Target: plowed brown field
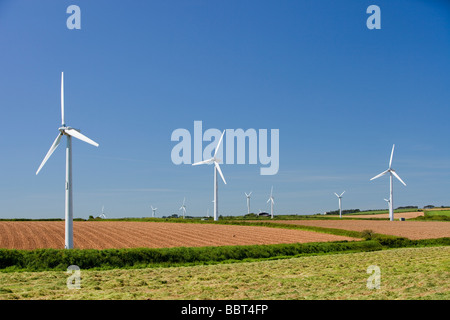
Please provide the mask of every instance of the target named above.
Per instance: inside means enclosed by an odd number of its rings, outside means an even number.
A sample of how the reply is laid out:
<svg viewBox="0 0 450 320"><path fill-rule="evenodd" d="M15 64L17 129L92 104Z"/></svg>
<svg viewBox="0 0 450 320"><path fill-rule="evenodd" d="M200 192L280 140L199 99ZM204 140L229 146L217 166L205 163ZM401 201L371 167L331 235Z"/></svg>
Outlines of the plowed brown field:
<svg viewBox="0 0 450 320"><path fill-rule="evenodd" d="M390 221L368 220L293 220L279 220L274 222L300 225L342 229L356 231L371 230L377 233L404 237L415 240L422 239L429 239L445 237L450 237L450 222L424 221Z"/></svg>
<svg viewBox="0 0 450 320"><path fill-rule="evenodd" d="M420 216L424 216L424 212L402 212L400 213L394 213L394 219L404 218L407 219L415 218ZM389 217L389 213L385 213L386 214L361 215L345 215L341 216L344 218L384 218L388 219Z"/></svg>
<svg viewBox="0 0 450 320"><path fill-rule="evenodd" d="M188 247L209 246L238 245L320 242L326 241L355 240L354 238L300 230L278 229L274 228L251 226L238 226L211 224L177 223L101 221L96 222L88 221L74 221L74 247L81 249L96 249L146 247L152 248L184 246ZM58 248L64 248L64 221L0 221L0 248L19 249Z"/></svg>

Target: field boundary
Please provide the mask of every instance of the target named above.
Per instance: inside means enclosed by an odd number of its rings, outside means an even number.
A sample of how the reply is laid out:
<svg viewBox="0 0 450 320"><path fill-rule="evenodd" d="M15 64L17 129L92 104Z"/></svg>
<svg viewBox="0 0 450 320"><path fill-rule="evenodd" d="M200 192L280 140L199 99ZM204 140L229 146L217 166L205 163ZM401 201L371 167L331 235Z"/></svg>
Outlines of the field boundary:
<svg viewBox="0 0 450 320"><path fill-rule="evenodd" d="M44 249L30 250L0 249L0 272L33 271L64 271L71 265L76 265L82 269L111 269L165 267L183 266L203 264L211 264L287 258L309 255L374 251L393 248L435 246L450 246L450 238L444 238L421 240L410 240L405 238L381 236L367 232L365 241L349 241L264 245L204 247L183 247L154 249L150 248L112 249L97 250L93 249Z"/></svg>

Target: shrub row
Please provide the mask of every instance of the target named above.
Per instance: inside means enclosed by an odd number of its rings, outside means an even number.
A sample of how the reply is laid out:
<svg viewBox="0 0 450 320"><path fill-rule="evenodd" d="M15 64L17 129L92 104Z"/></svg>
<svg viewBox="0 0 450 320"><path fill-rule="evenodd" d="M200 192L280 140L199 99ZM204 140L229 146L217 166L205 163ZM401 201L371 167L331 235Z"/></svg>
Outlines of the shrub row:
<svg viewBox="0 0 450 320"><path fill-rule="evenodd" d="M18 250L0 249L0 269L9 269L33 271L54 270L66 270L69 265L77 265L82 269L105 268L147 267L161 265L165 266L198 263L215 263L229 260L262 259L284 256L295 256L305 254L315 254L354 251L358 252L367 251L382 250L382 245L377 241L332 242L318 243L239 246L205 247L185 247L152 249L148 248L114 249L95 250L91 249L84 250L74 249L70 250L58 249Z"/></svg>

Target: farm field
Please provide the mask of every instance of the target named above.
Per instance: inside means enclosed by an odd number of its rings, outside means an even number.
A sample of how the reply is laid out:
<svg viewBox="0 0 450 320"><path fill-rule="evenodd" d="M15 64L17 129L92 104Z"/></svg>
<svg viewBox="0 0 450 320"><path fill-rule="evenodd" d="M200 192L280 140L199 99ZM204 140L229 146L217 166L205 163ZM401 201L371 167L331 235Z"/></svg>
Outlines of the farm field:
<svg viewBox="0 0 450 320"><path fill-rule="evenodd" d="M377 233L405 237L413 240L424 239L429 239L445 237L450 237L450 222L428 221L390 221L368 220L346 220L285 220L271 221L282 224L289 224L320 227L342 229L356 231L371 230Z"/></svg>
<svg viewBox="0 0 450 320"><path fill-rule="evenodd" d="M367 252L313 256L267 261L183 267L135 269L116 269L107 271L81 270L81 288L77 290L69 290L66 286L68 274L62 271L2 273L0 279L0 300L22 299L87 299L91 300L120 299L185 300L189 299L212 300L260 299L283 300L306 299L310 300L373 299L429 299L450 300L450 246L440 247L406 248ZM380 289L368 289L366 286L369 275L366 268L374 264L380 268L381 278Z"/></svg>
<svg viewBox="0 0 450 320"><path fill-rule="evenodd" d="M74 221L74 240L75 248L82 249L132 248L141 247L146 247L150 248L216 246L291 243L299 243L348 240L353 242L355 238L301 230L280 229L254 226L239 226L212 224L154 222L92 221ZM64 248L64 221L0 221L0 248L13 249L29 249L52 248L59 249Z"/></svg>
<svg viewBox="0 0 450 320"><path fill-rule="evenodd" d="M366 215L362 214L354 215L344 215L341 217L346 218L361 218L365 219L370 218L384 218L388 219L389 217L389 213L381 213L379 214L370 214ZM394 213L394 219L404 218L407 219L415 218L419 216L424 216L424 212L417 211L415 212L406 212Z"/></svg>
<svg viewBox="0 0 450 320"><path fill-rule="evenodd" d="M425 214L431 216L437 215L450 216L450 210L436 210L430 209L425 211Z"/></svg>

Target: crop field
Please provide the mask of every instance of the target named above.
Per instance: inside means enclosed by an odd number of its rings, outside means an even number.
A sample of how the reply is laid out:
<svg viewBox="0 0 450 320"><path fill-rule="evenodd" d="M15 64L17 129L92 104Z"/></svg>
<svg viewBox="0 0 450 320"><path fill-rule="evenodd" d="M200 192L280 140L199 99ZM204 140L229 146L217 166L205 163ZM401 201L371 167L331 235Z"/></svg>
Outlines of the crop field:
<svg viewBox="0 0 450 320"><path fill-rule="evenodd" d="M141 247L154 248L185 247L240 245L291 243L322 242L347 240L353 241L358 239L343 236L300 230L279 229L255 226L240 226L213 224L140 222L108 221L74 221L74 247L80 249L135 248ZM0 221L0 248L11 249L31 249L52 248L59 249L64 248L64 221Z"/></svg>
<svg viewBox="0 0 450 320"><path fill-rule="evenodd" d="M426 209L425 214L430 216L439 215L446 216L450 216L450 210L427 210Z"/></svg>
<svg viewBox="0 0 450 320"><path fill-rule="evenodd" d="M2 273L0 279L0 300L25 299L88 299L92 300L115 299L145 299L160 300L176 299L181 300L188 299L215 300L256 299L286 300L301 299L315 300L320 299L331 300L352 299L427 299L450 300L450 246L438 247L406 248L367 252L311 256L278 260L211 265L163 268L96 270L81 270L81 289L67 289L66 282L69 275L63 271L29 272ZM366 286L370 275L366 272L370 265L378 266L380 271L380 289L371 289Z"/></svg>
<svg viewBox="0 0 450 320"><path fill-rule="evenodd" d="M450 237L450 222L426 221L389 221L367 220L292 220L280 220L272 222L283 224L289 224L320 227L342 229L356 231L371 230L377 233L402 237L414 240L423 239L431 239L445 237Z"/></svg>
<svg viewBox="0 0 450 320"><path fill-rule="evenodd" d="M362 214L344 215L341 217L346 218L361 218L365 219L370 218L383 218L388 219L389 217L389 213L380 213L376 214L375 213L371 214ZM415 218L420 216L424 216L424 212L416 211L414 212L402 212L398 213L394 212L394 219L404 218L407 219Z"/></svg>

